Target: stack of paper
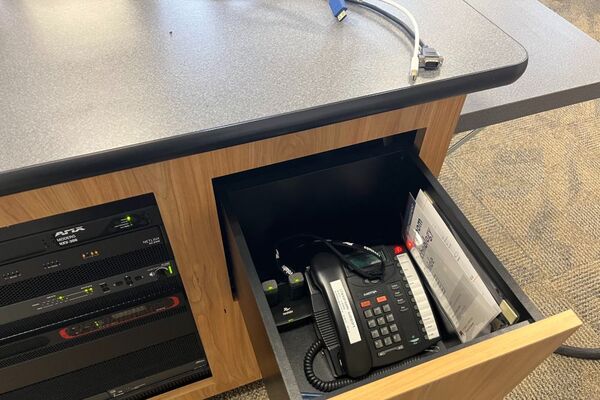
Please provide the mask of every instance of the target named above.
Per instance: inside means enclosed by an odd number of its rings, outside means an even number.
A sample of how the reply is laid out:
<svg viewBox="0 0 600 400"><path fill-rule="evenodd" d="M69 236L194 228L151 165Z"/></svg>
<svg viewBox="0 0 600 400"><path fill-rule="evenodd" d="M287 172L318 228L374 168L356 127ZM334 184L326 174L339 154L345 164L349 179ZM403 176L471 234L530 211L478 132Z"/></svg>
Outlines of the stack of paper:
<svg viewBox="0 0 600 400"><path fill-rule="evenodd" d="M424 191L419 191L416 200L410 196L405 223L405 239L410 252L426 279L434 295L448 318L454 327L461 341L466 342L476 337L501 311L498 305L449 229Z"/></svg>

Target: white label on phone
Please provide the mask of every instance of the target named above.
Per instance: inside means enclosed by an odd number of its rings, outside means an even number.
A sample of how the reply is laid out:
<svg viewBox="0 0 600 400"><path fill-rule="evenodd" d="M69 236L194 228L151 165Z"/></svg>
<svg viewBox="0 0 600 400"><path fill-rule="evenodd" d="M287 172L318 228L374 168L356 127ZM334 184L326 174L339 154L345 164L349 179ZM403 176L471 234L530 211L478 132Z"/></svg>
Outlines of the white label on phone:
<svg viewBox="0 0 600 400"><path fill-rule="evenodd" d="M345 290L341 280L336 280L329 283L331 287L337 303L349 339L350 345L361 341L361 338L356 319L353 313L351 305L349 301L349 296Z"/></svg>

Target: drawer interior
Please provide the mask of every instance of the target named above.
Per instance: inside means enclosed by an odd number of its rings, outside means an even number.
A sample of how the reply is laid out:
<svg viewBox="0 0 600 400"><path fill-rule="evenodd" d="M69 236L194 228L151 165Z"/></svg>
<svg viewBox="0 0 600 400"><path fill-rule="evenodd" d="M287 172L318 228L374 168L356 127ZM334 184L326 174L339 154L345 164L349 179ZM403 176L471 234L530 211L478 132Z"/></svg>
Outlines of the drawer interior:
<svg viewBox="0 0 600 400"><path fill-rule="evenodd" d="M483 335L472 341L464 344L439 322L442 339L438 344L438 351L425 353L418 359L399 364L379 375L332 392L327 395L332 396L368 382L486 339L537 319L537 311L475 231L441 186L410 148L401 147L374 142L228 176L215 181L215 189L221 208L222 225L233 233L224 239L229 252L241 250L238 262L244 270L243 278L234 272L232 282L234 293L238 284L248 285L256 299L255 307L276 356L278 367L282 372L281 379L289 395L299 392L312 393L317 392L304 377L303 364L305 353L316 337L312 321L299 324L282 332L278 331L263 292L260 282L272 279L280 281L284 278L275 261L273 248L281 238L303 233L369 245L402 243L402 220L409 193L415 196L420 189L424 189L435 203L495 298L507 300L519 315L520 322ZM316 372L323 380L333 378L323 356L317 356L314 367ZM437 320L444 321L444 315L438 311ZM241 310L251 306L240 301ZM241 278L249 282L238 282Z"/></svg>

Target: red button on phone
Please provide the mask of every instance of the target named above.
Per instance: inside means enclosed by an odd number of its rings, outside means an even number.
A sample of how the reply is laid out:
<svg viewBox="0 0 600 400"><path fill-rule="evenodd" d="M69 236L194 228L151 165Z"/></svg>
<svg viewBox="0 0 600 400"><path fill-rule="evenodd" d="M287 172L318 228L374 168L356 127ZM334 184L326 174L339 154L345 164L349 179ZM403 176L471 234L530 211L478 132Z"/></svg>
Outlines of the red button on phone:
<svg viewBox="0 0 600 400"><path fill-rule="evenodd" d="M385 296L380 296L376 298L377 303L387 302L385 301L387 301L387 297Z"/></svg>
<svg viewBox="0 0 600 400"><path fill-rule="evenodd" d="M371 306L371 302L368 300L364 301L363 300L360 304L361 308L366 308Z"/></svg>

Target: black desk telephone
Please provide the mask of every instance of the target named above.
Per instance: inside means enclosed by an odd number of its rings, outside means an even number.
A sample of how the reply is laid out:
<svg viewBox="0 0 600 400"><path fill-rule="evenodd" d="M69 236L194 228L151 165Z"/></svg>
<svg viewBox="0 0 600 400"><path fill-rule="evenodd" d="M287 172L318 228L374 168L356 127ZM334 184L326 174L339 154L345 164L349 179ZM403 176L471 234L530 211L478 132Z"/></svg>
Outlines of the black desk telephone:
<svg viewBox="0 0 600 400"><path fill-rule="evenodd" d="M310 294L318 340L309 348L304 361L305 374L308 380L317 390L330 391L354 382L356 378L364 377L374 368L393 364L418 354L435 344L440 337L429 300L411 261L402 246L379 246L343 255L335 250L330 251L332 246L328 244L329 248L314 254L306 271L306 281ZM313 360L321 349L325 351L326 358L336 379L332 381L323 381L316 376L312 368ZM379 278L373 278L377 270Z"/></svg>

